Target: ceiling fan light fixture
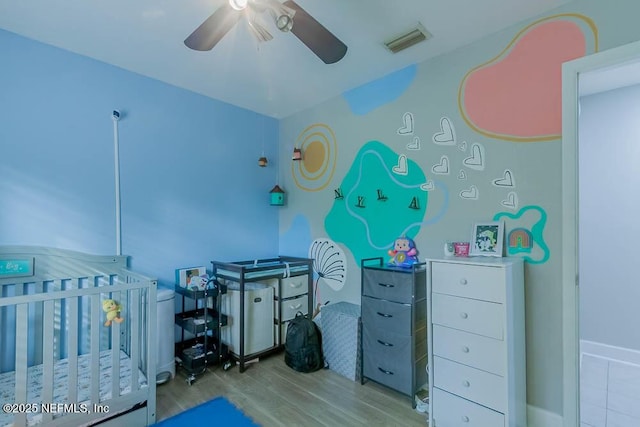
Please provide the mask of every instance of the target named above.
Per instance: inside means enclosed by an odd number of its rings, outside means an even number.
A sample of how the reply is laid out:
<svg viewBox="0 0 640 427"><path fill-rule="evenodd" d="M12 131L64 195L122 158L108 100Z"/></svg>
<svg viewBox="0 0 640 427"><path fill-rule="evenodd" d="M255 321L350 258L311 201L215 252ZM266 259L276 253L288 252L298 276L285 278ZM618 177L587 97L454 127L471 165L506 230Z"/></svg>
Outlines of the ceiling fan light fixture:
<svg viewBox="0 0 640 427"><path fill-rule="evenodd" d="M248 3L248 0L229 0L229 3L232 8L239 11L243 10L247 7Z"/></svg>
<svg viewBox="0 0 640 427"><path fill-rule="evenodd" d="M286 14L279 16L276 20L276 25L279 30L283 32L288 32L292 29L293 25L293 21L292 17Z"/></svg>

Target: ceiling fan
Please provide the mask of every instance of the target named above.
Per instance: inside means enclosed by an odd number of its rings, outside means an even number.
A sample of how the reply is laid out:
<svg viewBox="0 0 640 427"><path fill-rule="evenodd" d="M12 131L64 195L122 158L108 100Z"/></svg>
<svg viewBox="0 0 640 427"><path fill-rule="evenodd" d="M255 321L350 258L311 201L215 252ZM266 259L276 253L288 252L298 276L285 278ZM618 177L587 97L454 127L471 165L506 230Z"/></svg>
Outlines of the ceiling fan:
<svg viewBox="0 0 640 427"><path fill-rule="evenodd" d="M267 41L274 38L263 25L258 22L257 16L266 12L272 16L278 29L283 32L291 32L316 55L326 64L336 63L345 56L347 49L346 45L292 0L288 0L283 3L277 0L228 0L228 2L219 8L185 39L184 44L191 49L202 51L211 50L240 19L245 16L252 32L259 41Z"/></svg>

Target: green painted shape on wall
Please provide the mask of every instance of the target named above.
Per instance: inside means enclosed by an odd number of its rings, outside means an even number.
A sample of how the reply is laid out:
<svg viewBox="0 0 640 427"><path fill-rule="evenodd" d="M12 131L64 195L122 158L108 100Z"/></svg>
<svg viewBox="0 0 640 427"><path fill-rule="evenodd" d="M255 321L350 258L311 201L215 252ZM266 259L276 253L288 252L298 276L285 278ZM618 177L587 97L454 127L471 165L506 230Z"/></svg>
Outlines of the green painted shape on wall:
<svg viewBox="0 0 640 427"><path fill-rule="evenodd" d="M507 212L499 212L494 217L494 221L505 220L505 229L508 236L509 230L517 228L523 228L529 230L533 241L532 247L528 248L516 245L510 246L508 239L506 246L507 255L512 256L522 256L526 262L533 264L539 264L544 263L550 258L550 251L544 239L544 231L547 221L547 215L545 210L539 206L530 205L524 207L514 214Z"/></svg>
<svg viewBox="0 0 640 427"><path fill-rule="evenodd" d="M412 238L418 234L426 212L428 203L428 192L419 189L426 180L425 175L417 163L394 151L379 141L370 141L363 146L357 154L351 167L339 187L344 198L335 200L332 207L325 219L325 231L336 242L343 243L352 253L357 262L364 258L380 256L387 257L387 250L391 248L395 239L403 235Z"/></svg>

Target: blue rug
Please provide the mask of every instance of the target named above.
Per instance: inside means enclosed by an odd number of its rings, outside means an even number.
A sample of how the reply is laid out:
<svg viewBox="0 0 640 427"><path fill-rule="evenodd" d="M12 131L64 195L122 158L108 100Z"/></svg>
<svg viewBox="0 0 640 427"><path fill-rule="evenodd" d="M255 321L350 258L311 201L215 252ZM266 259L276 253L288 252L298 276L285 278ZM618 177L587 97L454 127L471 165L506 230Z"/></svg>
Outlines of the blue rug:
<svg viewBox="0 0 640 427"><path fill-rule="evenodd" d="M172 417L155 424L155 426L162 427L176 427L204 425L212 426L239 427L260 427L245 415L229 401L223 397L219 397L189 409Z"/></svg>

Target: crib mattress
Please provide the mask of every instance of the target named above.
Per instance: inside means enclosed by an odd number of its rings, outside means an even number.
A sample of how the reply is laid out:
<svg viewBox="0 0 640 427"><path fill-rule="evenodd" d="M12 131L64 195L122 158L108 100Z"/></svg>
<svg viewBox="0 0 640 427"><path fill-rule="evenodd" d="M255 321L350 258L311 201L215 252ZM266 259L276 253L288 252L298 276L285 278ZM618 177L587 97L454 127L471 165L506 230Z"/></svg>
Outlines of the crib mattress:
<svg viewBox="0 0 640 427"><path fill-rule="evenodd" d="M43 364L29 367L27 373L27 403L67 403L69 365L67 358L54 363L54 379L53 402L41 402ZM99 388L100 402L106 402L111 399L112 383L112 363L111 350L106 350L101 352L99 356L100 372L100 384ZM78 403L90 403L91 356L87 354L78 357ZM0 404L15 402L15 372L0 373ZM120 395L126 394L131 391L131 361L129 357L124 351L120 350ZM0 427L13 426L13 414L6 414L0 410ZM32 426L38 424L42 418L40 414L35 413L27 415L27 425ZM147 380L143 373L139 371L138 377L140 386L147 386Z"/></svg>

